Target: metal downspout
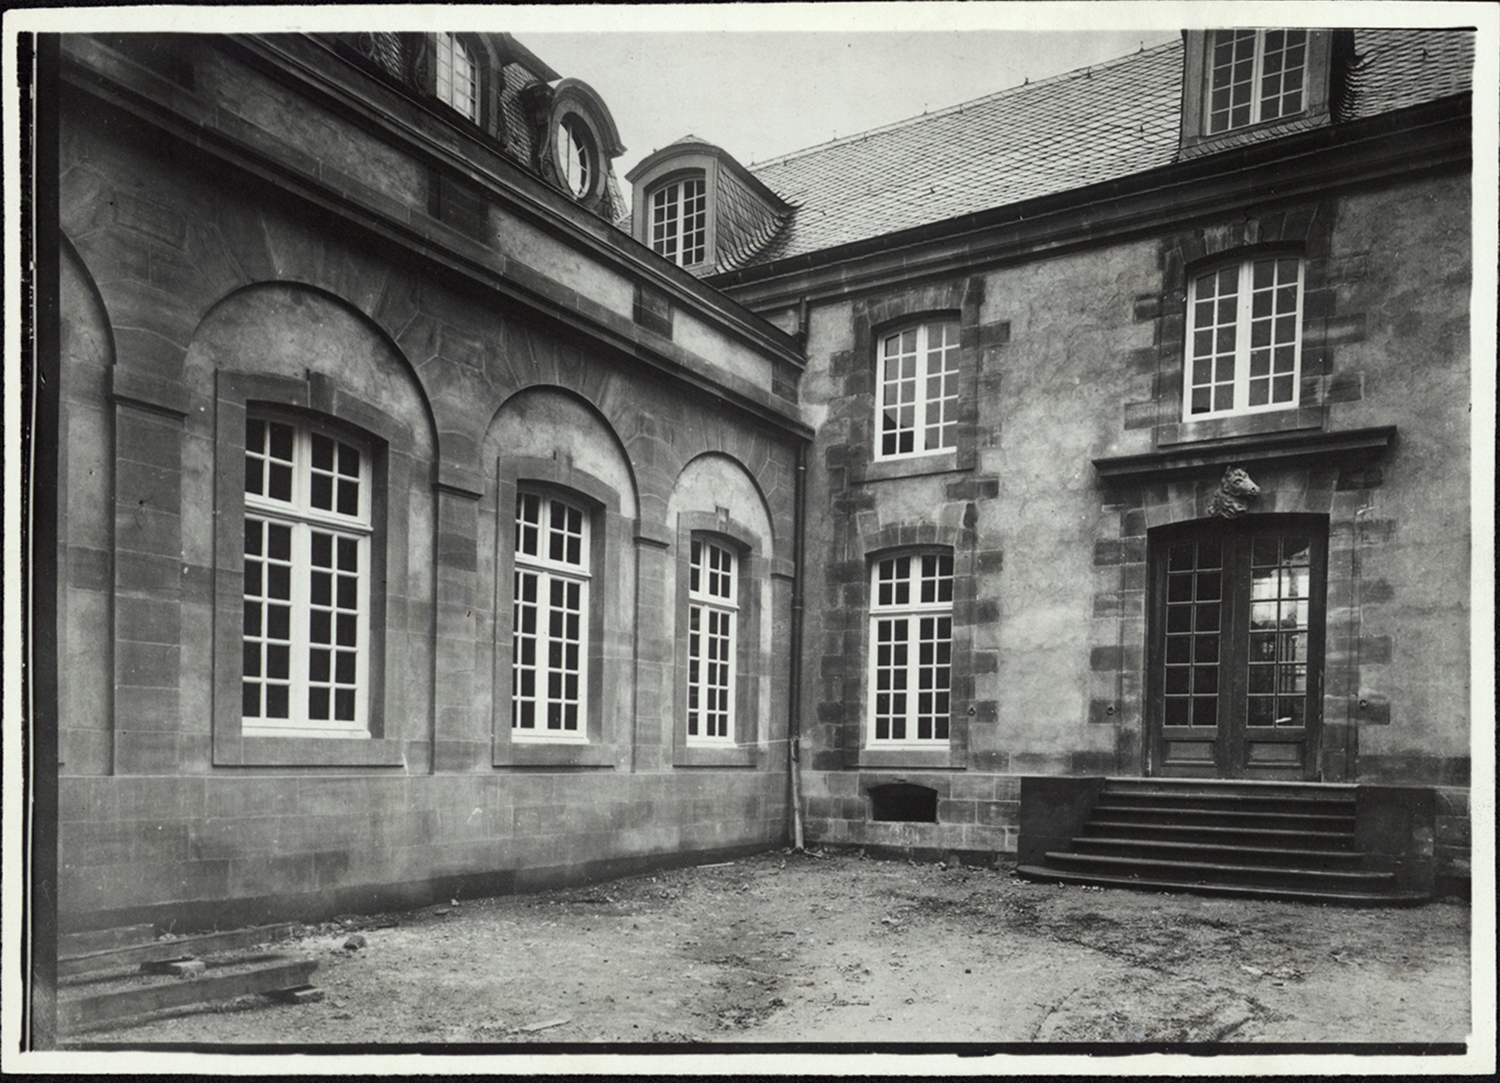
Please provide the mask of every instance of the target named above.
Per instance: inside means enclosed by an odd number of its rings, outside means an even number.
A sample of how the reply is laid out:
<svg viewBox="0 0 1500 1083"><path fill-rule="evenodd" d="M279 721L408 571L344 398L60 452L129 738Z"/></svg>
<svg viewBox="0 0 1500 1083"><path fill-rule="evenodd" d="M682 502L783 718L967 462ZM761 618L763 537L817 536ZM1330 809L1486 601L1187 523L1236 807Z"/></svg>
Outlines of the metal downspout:
<svg viewBox="0 0 1500 1083"><path fill-rule="evenodd" d="M804 601L805 530L805 466L807 446L803 444L798 447L794 489L794 576L791 612L789 686L788 736L790 789L794 852L804 851L804 832L802 812L800 738L801 676Z"/></svg>
<svg viewBox="0 0 1500 1083"><path fill-rule="evenodd" d="M798 445L794 485L794 574L791 612L788 723L788 760L794 852L804 852L805 844L802 808L800 742L803 622L804 614L806 483L805 479L808 444L804 442ZM804 296L799 305L797 338L805 356L808 333L809 305Z"/></svg>

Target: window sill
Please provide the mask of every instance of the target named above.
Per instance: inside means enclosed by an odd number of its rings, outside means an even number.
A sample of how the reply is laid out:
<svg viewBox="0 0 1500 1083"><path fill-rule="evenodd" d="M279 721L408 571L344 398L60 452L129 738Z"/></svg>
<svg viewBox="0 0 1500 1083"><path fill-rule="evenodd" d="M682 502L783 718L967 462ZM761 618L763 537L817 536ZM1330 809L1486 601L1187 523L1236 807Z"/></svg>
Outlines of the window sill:
<svg viewBox="0 0 1500 1083"><path fill-rule="evenodd" d="M958 472L963 468L959 467L957 449L940 453L901 459L873 460L865 463L858 477L851 479L857 483Z"/></svg>
<svg viewBox="0 0 1500 1083"><path fill-rule="evenodd" d="M1159 426L1156 431L1157 446L1162 447L1263 434L1324 429L1326 425L1326 409L1322 407L1304 407L1172 423Z"/></svg>
<svg viewBox="0 0 1500 1083"><path fill-rule="evenodd" d="M674 766L681 768L720 767L754 767L758 765L758 748L753 745L721 746L691 746L685 745L677 748L674 755Z"/></svg>
<svg viewBox="0 0 1500 1083"><path fill-rule="evenodd" d="M215 742L214 763L220 766L403 766L405 762L403 742L389 739L368 739L250 736Z"/></svg>
<svg viewBox="0 0 1500 1083"><path fill-rule="evenodd" d="M1159 481L1204 470L1250 462L1278 466L1301 462L1312 462L1342 466L1375 459L1385 453L1395 439L1397 430L1394 425L1338 432L1306 431L1277 431L1214 441L1205 441L1165 448L1146 454L1094 459L1093 464L1100 480L1111 485Z"/></svg>
<svg viewBox="0 0 1500 1083"><path fill-rule="evenodd" d="M614 758L612 749L596 744L558 742L554 743L510 741L497 746L492 762L493 766L569 766L614 767Z"/></svg>
<svg viewBox="0 0 1500 1083"><path fill-rule="evenodd" d="M861 768L883 768L956 769L964 767L963 755L949 746L929 749L908 747L890 748L861 748L858 753L857 766Z"/></svg>

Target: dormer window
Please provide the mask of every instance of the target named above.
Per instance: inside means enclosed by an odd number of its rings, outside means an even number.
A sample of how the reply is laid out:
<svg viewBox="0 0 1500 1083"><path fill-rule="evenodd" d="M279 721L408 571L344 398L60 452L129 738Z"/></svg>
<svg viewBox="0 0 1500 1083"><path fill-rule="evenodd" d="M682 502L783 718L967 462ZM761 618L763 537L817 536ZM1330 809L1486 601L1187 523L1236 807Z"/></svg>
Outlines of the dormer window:
<svg viewBox="0 0 1500 1083"><path fill-rule="evenodd" d="M1334 79L1335 37L1346 32L1297 28L1245 29L1185 30L1183 108L1178 153L1186 158L1331 123L1330 96Z"/></svg>
<svg viewBox="0 0 1500 1083"><path fill-rule="evenodd" d="M736 269L773 244L794 209L722 149L688 135L648 156L625 176L633 186L632 235L662 258L700 277Z"/></svg>
<svg viewBox="0 0 1500 1083"><path fill-rule="evenodd" d="M1213 31L1210 58L1210 80L1206 132L1210 135L1296 115L1304 110L1304 84L1307 72L1308 30L1273 30L1223 30Z"/></svg>
<svg viewBox="0 0 1500 1083"><path fill-rule="evenodd" d="M706 186L702 175L675 180L658 188L651 194L651 243L654 251L680 266L690 266L703 263L706 253Z"/></svg>
<svg viewBox="0 0 1500 1083"><path fill-rule="evenodd" d="M436 37L436 97L469 119L477 121L479 117L479 104L477 66L468 48L451 33L438 33Z"/></svg>
<svg viewBox="0 0 1500 1083"><path fill-rule="evenodd" d="M556 127L556 141L557 167L560 181L574 198L580 198L589 194L597 171L597 152L587 127L576 114L565 114Z"/></svg>
<svg viewBox="0 0 1500 1083"><path fill-rule="evenodd" d="M588 85L572 78L561 80L554 88L538 82L527 87L522 96L535 132L533 163L541 177L591 212L612 221L617 214L611 194L612 184L611 161L623 151L613 119L601 98Z"/></svg>

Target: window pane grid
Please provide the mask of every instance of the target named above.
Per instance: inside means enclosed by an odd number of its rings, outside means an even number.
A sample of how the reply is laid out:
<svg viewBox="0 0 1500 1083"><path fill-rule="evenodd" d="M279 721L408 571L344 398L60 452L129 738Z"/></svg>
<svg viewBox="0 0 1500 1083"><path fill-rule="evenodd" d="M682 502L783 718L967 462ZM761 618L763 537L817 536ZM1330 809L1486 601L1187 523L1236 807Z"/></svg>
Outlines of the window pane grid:
<svg viewBox="0 0 1500 1083"><path fill-rule="evenodd" d="M959 327L949 320L907 329L883 339L879 361L880 392L877 410L880 439L877 458L891 458L943 450L956 446L959 348Z"/></svg>
<svg viewBox="0 0 1500 1083"><path fill-rule="evenodd" d="M652 221L652 246L654 251L682 267L704 262L706 246L706 184L702 178L690 178L665 185L654 192L651 199Z"/></svg>
<svg viewBox="0 0 1500 1083"><path fill-rule="evenodd" d="M586 740L584 717L587 659L588 571L588 517L581 508L559 499L522 491L517 498L515 522L515 568L513 580L512 689L512 734L524 738Z"/></svg>
<svg viewBox="0 0 1500 1083"><path fill-rule="evenodd" d="M952 556L947 554L891 557L877 562L873 572L873 601L871 615L871 734L873 743L926 743L947 741L950 732L952 627Z"/></svg>
<svg viewBox="0 0 1500 1083"><path fill-rule="evenodd" d="M478 117L478 87L474 63L468 49L450 33L438 33L436 37L436 94L439 99L472 120Z"/></svg>
<svg viewBox="0 0 1500 1083"><path fill-rule="evenodd" d="M1212 134L1295 115L1303 110L1307 44L1306 30L1215 30L1209 55L1210 80L1206 131Z"/></svg>
<svg viewBox="0 0 1500 1083"><path fill-rule="evenodd" d="M1254 538L1251 559L1251 599L1249 617L1249 654L1247 678L1247 725L1297 728L1306 724L1311 581L1311 539L1291 535Z"/></svg>
<svg viewBox="0 0 1500 1083"><path fill-rule="evenodd" d="M689 578L689 638L687 736L693 743L732 742L736 644L735 557L729 548L696 538L691 543Z"/></svg>
<svg viewBox="0 0 1500 1083"><path fill-rule="evenodd" d="M1297 405L1300 369L1301 260L1283 257L1249 261L1196 276L1191 282L1188 308L1185 413L1187 419L1283 408Z"/></svg>
<svg viewBox="0 0 1500 1083"><path fill-rule="evenodd" d="M255 417L247 418L242 649L242 716L245 734L365 736L369 591L368 456L354 445L305 424Z"/></svg>
<svg viewBox="0 0 1500 1083"><path fill-rule="evenodd" d="M1217 539L1174 545L1168 551L1166 628L1163 661L1164 725L1210 728L1218 726L1218 710L1221 606L1224 600L1222 545Z"/></svg>

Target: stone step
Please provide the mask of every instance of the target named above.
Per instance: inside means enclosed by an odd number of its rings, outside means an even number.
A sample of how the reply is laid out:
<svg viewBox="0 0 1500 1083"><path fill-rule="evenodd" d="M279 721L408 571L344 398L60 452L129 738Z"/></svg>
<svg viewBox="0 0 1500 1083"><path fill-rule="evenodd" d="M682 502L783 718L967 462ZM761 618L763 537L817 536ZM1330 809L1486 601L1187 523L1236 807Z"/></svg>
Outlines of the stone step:
<svg viewBox="0 0 1500 1083"><path fill-rule="evenodd" d="M1394 883L1394 874L1368 871L1293 868L1272 864L1240 864L1160 858L1145 858L1052 851L1045 854L1046 861L1062 868L1111 874L1147 873L1175 880L1207 882L1261 882L1284 886L1335 886L1350 890L1377 892L1388 890Z"/></svg>
<svg viewBox="0 0 1500 1083"><path fill-rule="evenodd" d="M1105 789L1099 795L1099 803L1117 807L1189 808L1300 811L1312 811L1353 816L1355 803L1352 796L1321 796L1273 792L1245 793L1188 793L1130 792Z"/></svg>
<svg viewBox="0 0 1500 1083"><path fill-rule="evenodd" d="M1122 805L1100 799L1090 816L1121 822L1138 822L1158 824L1215 826L1213 825L1314 830L1332 832L1353 830L1354 815L1303 811L1295 812L1153 805Z"/></svg>
<svg viewBox="0 0 1500 1083"><path fill-rule="evenodd" d="M1323 850L1245 845L1223 842L1187 842L1171 840L1147 840L1123 837L1081 836L1073 839L1073 851L1079 853L1108 853L1145 858L1179 858L1189 860L1217 855L1228 861L1290 868L1358 866L1363 857L1358 852L1350 850Z"/></svg>
<svg viewBox="0 0 1500 1083"><path fill-rule="evenodd" d="M1353 800L1358 788L1355 784L1346 784L1268 780L1165 779L1161 778L1110 778L1105 780L1103 792L1120 793L1158 793L1215 795L1222 794L1260 795L1272 793Z"/></svg>
<svg viewBox="0 0 1500 1083"><path fill-rule="evenodd" d="M1017 874L1027 879L1040 882L1123 888L1171 893L1187 893L1209 895L1372 906L1422 903L1428 898L1426 894L1393 890L1381 892L1346 891L1318 888L1202 882L1165 876L1140 876L1078 872L1045 866L1024 865L1016 867Z"/></svg>
<svg viewBox="0 0 1500 1083"><path fill-rule="evenodd" d="M1227 842L1234 840L1260 842L1286 849L1355 849L1355 838L1351 831L1312 831L1293 828L1264 828L1236 826L1134 822L1100 819L1091 819L1084 824L1085 837L1091 837L1094 832L1113 837L1129 837L1144 841Z"/></svg>

